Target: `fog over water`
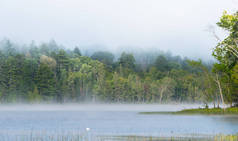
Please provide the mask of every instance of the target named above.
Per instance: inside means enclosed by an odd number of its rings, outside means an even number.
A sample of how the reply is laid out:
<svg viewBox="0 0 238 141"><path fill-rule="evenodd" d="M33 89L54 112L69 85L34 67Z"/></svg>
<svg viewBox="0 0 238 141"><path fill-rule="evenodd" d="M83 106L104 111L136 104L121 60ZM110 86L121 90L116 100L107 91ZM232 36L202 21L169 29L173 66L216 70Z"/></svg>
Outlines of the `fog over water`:
<svg viewBox="0 0 238 141"><path fill-rule="evenodd" d="M88 137L88 135L93 138L99 136L153 136L157 137L202 136L209 136L216 135L221 133L226 134L233 134L237 133L238 127L237 115L231 116L227 115L223 116L209 115L211 116L201 115L167 115L169 114L148 115L138 114L138 112L145 111L174 111L186 108L198 107L198 105L191 105L187 104L179 105L157 105L143 104L139 105L113 104L68 104L66 105L5 105L0 106L0 140L9 141L15 140L17 137L22 138L26 138L26 141L30 141L31 137L38 138L47 138L51 141L49 137L55 138L59 136L73 137L78 135L81 137ZM87 132L87 129L91 131Z"/></svg>
<svg viewBox="0 0 238 141"><path fill-rule="evenodd" d="M21 137L20 141L32 141L32 137L36 138L40 137L42 141L55 141L51 138L63 136L74 137L85 137L84 141L97 141L89 137L106 136L131 136L164 137L215 136L219 134L230 135L237 135L238 127L238 115L227 115L231 111L219 112L220 115L190 114L172 114L168 112L196 108L205 108L204 104L171 103L167 104L145 104L103 103L102 101L111 102L152 102L159 101L163 103L167 101L193 101L214 102L219 108L220 100L227 102L237 102L235 92L233 92L233 78L228 80L220 72L210 73L213 61L212 50L218 43L209 30L213 28L222 41L227 33L220 29L216 25L225 10L229 13L235 13L238 9L238 0L66 0L0 0L0 41L1 73L1 89L0 94L1 102L9 102L9 104L0 103L0 141L17 141L16 137ZM33 104L28 103L14 104L10 102L21 102L21 100L26 102L41 101ZM188 60L199 58L208 63L194 62ZM229 72L229 76L237 76L233 68L234 73ZM89 101L97 101L98 103L86 103ZM58 46L64 48L64 50L58 50ZM144 112L162 112L151 114ZM103 51L96 54L92 54L96 51ZM63 104L55 104L53 100ZM211 102L208 108L213 108ZM66 103L71 101L80 103Z"/></svg>
<svg viewBox="0 0 238 141"><path fill-rule="evenodd" d="M13 104L9 104L7 105L1 105L0 107L0 111L96 111L100 112L101 111L132 111L136 112L149 111L176 111L181 110L187 108L197 108L202 105L194 104L19 104L15 105Z"/></svg>
<svg viewBox="0 0 238 141"><path fill-rule="evenodd" d="M217 43L215 39L206 30L209 25L215 25L225 9L229 12L233 12L237 10L238 4L237 0L173 0L129 0L121 0L117 1L105 0L66 0L41 0L39 1L25 0L18 1L14 0L0 0L0 39L4 38L8 38L14 41L22 43L28 43L34 40L38 43L45 42L54 39L58 43L62 44L69 48L72 48L77 45L81 48L102 50L107 50L115 52L122 49L127 50L137 50L141 49L152 50L158 49L166 51L170 50L173 54L197 58L211 59L211 50ZM225 35L222 31L216 29L221 38Z"/></svg>

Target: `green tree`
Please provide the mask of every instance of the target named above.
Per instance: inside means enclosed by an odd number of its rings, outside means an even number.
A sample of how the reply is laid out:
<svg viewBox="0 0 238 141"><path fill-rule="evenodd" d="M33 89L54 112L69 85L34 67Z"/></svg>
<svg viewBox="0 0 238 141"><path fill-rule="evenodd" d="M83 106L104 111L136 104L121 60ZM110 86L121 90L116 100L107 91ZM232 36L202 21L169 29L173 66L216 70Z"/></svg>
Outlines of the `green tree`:
<svg viewBox="0 0 238 141"><path fill-rule="evenodd" d="M119 59L119 63L122 67L134 70L135 68L135 59L133 55L134 54L130 54L123 52L120 57Z"/></svg>
<svg viewBox="0 0 238 141"><path fill-rule="evenodd" d="M171 69L169 68L169 64L168 60L163 56L161 55L157 57L154 66L155 64L155 66L159 71L163 72Z"/></svg>
<svg viewBox="0 0 238 141"><path fill-rule="evenodd" d="M218 44L214 49L213 54L214 57L221 63L225 64L230 68L234 66L237 61L238 57L238 12L237 12L233 14L229 14L225 11L217 24L220 27L225 30L229 33L228 37L227 37L222 41L216 36L220 42Z"/></svg>
<svg viewBox="0 0 238 141"><path fill-rule="evenodd" d="M40 96L45 100L53 100L54 97L55 99L56 90L55 86L56 82L55 76L52 70L48 65L44 64L40 64L40 65L37 71L36 78L36 84L39 91Z"/></svg>
<svg viewBox="0 0 238 141"><path fill-rule="evenodd" d="M163 99L165 100L163 101L168 101L174 92L174 89L175 85L176 85L174 80L169 77L164 77L163 79L159 80L159 90L160 96L159 101L161 104Z"/></svg>
<svg viewBox="0 0 238 141"><path fill-rule="evenodd" d="M80 57L81 55L81 53L78 47L75 47L73 52L75 57Z"/></svg>
<svg viewBox="0 0 238 141"><path fill-rule="evenodd" d="M41 98L39 94L38 88L35 86L33 91L29 91L28 94L28 101L31 102L40 102Z"/></svg>
<svg viewBox="0 0 238 141"><path fill-rule="evenodd" d="M99 52L95 52L91 57L92 59L97 60L109 66L111 66L113 63L114 59L114 55L112 53L104 51L97 51Z"/></svg>
<svg viewBox="0 0 238 141"><path fill-rule="evenodd" d="M217 84L219 87L220 94L222 94L221 96L220 96L222 100L223 94L222 93L225 92L226 99L231 99L227 101L234 101L236 104L238 101L232 98L235 93L231 92L232 88L233 85L234 87L235 81L232 85L232 79L234 80L235 72L234 70L238 60L238 12L237 12L233 14L229 14L225 11L217 24L218 26L227 31L229 35L223 40L221 41L216 35L215 37L220 41L216 47L214 48L213 55L219 62L219 64L214 64L214 68L216 75L216 80ZM225 101L225 99L224 100L221 101ZM221 83L223 82L224 84Z"/></svg>

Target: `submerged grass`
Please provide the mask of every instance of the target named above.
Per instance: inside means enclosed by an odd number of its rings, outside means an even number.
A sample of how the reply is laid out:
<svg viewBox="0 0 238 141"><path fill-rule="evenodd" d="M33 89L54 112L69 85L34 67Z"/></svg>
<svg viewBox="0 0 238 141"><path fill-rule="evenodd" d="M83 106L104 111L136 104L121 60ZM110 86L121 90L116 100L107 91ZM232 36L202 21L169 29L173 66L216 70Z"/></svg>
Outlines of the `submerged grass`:
<svg viewBox="0 0 238 141"><path fill-rule="evenodd" d="M214 137L214 141L238 141L238 135L218 135Z"/></svg>
<svg viewBox="0 0 238 141"><path fill-rule="evenodd" d="M191 136L191 135L187 137L186 136L178 137L164 137L144 136L107 136L85 135L79 134L55 135L49 135L45 134L37 135L28 134L30 135L26 135L8 136L9 135L0 136L0 141L238 141L238 135L224 135L208 136L210 135L204 136L200 135Z"/></svg>
<svg viewBox="0 0 238 141"><path fill-rule="evenodd" d="M215 137L159 137L143 136L113 136L115 137L111 136L113 137L106 137L102 138L103 140L101 141L215 141L214 138ZM104 140L105 139L107 140Z"/></svg>
<svg viewBox="0 0 238 141"><path fill-rule="evenodd" d="M1 141L238 141L238 136L236 135L223 135L200 137L195 137L197 136L191 137L161 137L143 136L104 136L86 137L79 135L80 136L74 135L75 136L68 135L65 135L61 136L47 136L29 137L24 136L20 137L17 137L14 139L13 140L9 138L2 138Z"/></svg>
<svg viewBox="0 0 238 141"><path fill-rule="evenodd" d="M172 112L141 112L138 114L177 114L175 115L184 114L195 114L212 115L238 115L238 108L236 107L233 107L224 109L220 108L206 108L190 109L185 109L180 111Z"/></svg>

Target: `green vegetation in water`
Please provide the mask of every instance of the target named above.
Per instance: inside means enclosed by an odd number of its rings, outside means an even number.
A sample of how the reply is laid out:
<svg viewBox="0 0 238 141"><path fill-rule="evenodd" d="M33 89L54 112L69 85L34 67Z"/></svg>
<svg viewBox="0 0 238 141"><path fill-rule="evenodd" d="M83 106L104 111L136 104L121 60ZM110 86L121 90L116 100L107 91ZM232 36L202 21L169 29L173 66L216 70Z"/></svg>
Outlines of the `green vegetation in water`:
<svg viewBox="0 0 238 141"><path fill-rule="evenodd" d="M198 114L213 115L235 115L237 114L238 116L238 107L232 107L230 108L223 109L221 108L206 108L190 109L185 109L180 111L172 112L141 112L138 114L177 114L175 115L184 114Z"/></svg>
<svg viewBox="0 0 238 141"><path fill-rule="evenodd" d="M50 135L45 135L35 136L29 135L31 136L17 136L15 139L15 141L236 141L238 140L238 136L236 135L225 135L205 136L199 136L181 137L163 137L143 136L96 136L90 135L92 136L76 135L56 135L58 136ZM11 139L7 137L6 138L2 137L1 140L2 141L11 141Z"/></svg>
<svg viewBox="0 0 238 141"><path fill-rule="evenodd" d="M238 136L236 135L215 135L217 136L212 136L196 137L198 136L190 137L161 137L143 136L115 136L101 137L100 139L104 141L104 140L117 141L238 141Z"/></svg>

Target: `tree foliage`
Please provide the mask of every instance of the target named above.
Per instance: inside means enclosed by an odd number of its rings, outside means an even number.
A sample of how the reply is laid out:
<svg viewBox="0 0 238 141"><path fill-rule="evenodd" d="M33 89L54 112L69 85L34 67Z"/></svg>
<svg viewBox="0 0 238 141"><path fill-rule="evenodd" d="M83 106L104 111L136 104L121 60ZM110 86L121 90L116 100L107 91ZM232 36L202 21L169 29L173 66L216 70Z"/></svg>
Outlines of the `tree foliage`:
<svg viewBox="0 0 238 141"><path fill-rule="evenodd" d="M71 50L66 50L52 41L49 43L44 43L38 46L32 43L27 48L23 50L18 46L9 41L2 41L0 45L0 95L1 102L18 102L22 101L29 102L43 102L50 101L61 102L99 101L110 102L131 102L135 103L142 102L158 102L163 103L171 101L175 101L179 102L192 100L201 101L202 94L196 90L202 87L202 83L199 83L194 79L200 75L192 71L191 67L184 67L188 60L177 57L162 55L158 55L157 60L154 56L148 60L153 60L145 66L140 64L135 58L133 54L124 52L121 55L118 59L114 61L114 55L109 52L95 52L91 57L83 56L78 48ZM7 45L8 49L4 49Z"/></svg>
<svg viewBox="0 0 238 141"><path fill-rule="evenodd" d="M72 50L65 50L64 47L60 46L54 41L37 45L33 42L25 48L13 43L9 40L4 40L0 42L0 102L48 102L46 101L64 102L100 101L107 102L124 102L139 103L143 102L160 103L164 103L172 101L179 102L202 102L206 104L211 103L219 107L220 103L233 105L238 103L238 44L238 13L229 14L225 11L217 25L228 32L228 36L214 48L213 56L219 61L213 64L206 64L200 60L196 61L169 54L157 53L139 53L135 54L124 52L123 51L116 61L113 53L102 51L94 52L90 57L82 55L78 47Z"/></svg>

